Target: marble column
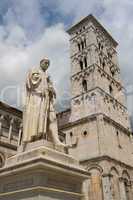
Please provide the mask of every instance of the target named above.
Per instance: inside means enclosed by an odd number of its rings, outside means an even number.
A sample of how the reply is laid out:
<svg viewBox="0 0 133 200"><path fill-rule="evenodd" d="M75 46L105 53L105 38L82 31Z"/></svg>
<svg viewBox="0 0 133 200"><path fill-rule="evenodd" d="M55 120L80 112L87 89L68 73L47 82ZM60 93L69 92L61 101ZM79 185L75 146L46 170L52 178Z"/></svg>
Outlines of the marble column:
<svg viewBox="0 0 133 200"><path fill-rule="evenodd" d="M0 117L0 137L2 134L2 125L4 117L2 114Z"/></svg>
<svg viewBox="0 0 133 200"><path fill-rule="evenodd" d="M20 123L19 132L18 142L18 146L20 146L22 137L22 123Z"/></svg>
<svg viewBox="0 0 133 200"><path fill-rule="evenodd" d="M127 188L128 186L127 190L128 188L127 200L132 200L133 198L132 187L130 182L129 181Z"/></svg>
<svg viewBox="0 0 133 200"><path fill-rule="evenodd" d="M85 180L82 185L82 192L84 196L83 196L82 200L90 200L89 195L90 181L91 183L90 179L86 180Z"/></svg>
<svg viewBox="0 0 133 200"><path fill-rule="evenodd" d="M14 118L11 118L10 123L10 125L8 138L10 141L12 136L12 131L14 120Z"/></svg>
<svg viewBox="0 0 133 200"><path fill-rule="evenodd" d="M131 186L130 187L130 200L132 200L133 198L133 181L130 181Z"/></svg>
<svg viewBox="0 0 133 200"><path fill-rule="evenodd" d="M124 180L125 179L121 178L119 179L120 193L120 200L127 200L125 187Z"/></svg>
<svg viewBox="0 0 133 200"><path fill-rule="evenodd" d="M111 175L109 174L104 174L102 177L103 192L103 196L104 198L102 199L107 200L113 200L112 196L111 187L111 180L110 182Z"/></svg>

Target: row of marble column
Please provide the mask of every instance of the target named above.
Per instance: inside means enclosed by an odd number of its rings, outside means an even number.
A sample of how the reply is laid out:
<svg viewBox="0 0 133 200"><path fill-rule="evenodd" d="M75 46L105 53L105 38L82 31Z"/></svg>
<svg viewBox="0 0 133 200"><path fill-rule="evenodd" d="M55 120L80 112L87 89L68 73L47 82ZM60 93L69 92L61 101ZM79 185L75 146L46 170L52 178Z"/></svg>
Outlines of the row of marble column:
<svg viewBox="0 0 133 200"><path fill-rule="evenodd" d="M111 182L110 178L111 180L111 175L104 175L102 178L103 194L104 200L117 200L117 199L113 197L112 192L112 187ZM127 196L125 185L125 180L122 176L120 179L119 177L119 195L118 195L120 200L132 200L133 198L132 186L131 183L127 183L130 185L128 185L129 191L128 189L128 194Z"/></svg>
<svg viewBox="0 0 133 200"><path fill-rule="evenodd" d="M107 174L100 177L92 177L94 178L92 181L92 178L84 182L83 186L82 191L84 195L83 200L132 200L133 198L132 184L130 183L128 183L128 187L129 187L128 191L128 195L127 196L125 185L125 179L123 177L118 179L119 183L119 188L117 192L118 192L118 194L114 196L112 190L112 185L111 181L112 175L108 174Z"/></svg>
<svg viewBox="0 0 133 200"><path fill-rule="evenodd" d="M15 121L16 118L12 117L10 119L9 125L10 123L8 133L8 139L10 143L13 137L14 131L13 133L13 128ZM19 146L21 142L22 132L22 123L20 119L18 130L17 137L17 146ZM1 115L0 118L0 136L4 135L3 134L3 129L4 115Z"/></svg>

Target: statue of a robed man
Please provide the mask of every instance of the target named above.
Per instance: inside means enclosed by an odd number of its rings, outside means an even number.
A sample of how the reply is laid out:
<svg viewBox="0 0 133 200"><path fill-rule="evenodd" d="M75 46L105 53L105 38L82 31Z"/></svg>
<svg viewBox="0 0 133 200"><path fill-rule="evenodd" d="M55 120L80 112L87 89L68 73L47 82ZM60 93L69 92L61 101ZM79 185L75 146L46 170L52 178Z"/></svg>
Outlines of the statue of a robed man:
<svg viewBox="0 0 133 200"><path fill-rule="evenodd" d="M54 104L56 96L55 89L54 91L53 85L49 77L46 72L50 64L48 59L43 59L40 63L40 68L34 69L29 72L27 77L26 84L26 97L23 115L23 143L31 142L39 139L43 138L47 139L47 136L51 138L55 145L60 145L66 146L60 142L58 135L57 121L56 114L54 107Z"/></svg>

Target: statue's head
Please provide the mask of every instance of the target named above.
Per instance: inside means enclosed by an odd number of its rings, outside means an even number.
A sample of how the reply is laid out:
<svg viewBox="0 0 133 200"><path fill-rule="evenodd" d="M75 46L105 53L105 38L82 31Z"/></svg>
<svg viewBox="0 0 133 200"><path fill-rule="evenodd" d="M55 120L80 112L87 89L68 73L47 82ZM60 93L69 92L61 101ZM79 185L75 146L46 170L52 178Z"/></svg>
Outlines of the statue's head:
<svg viewBox="0 0 133 200"><path fill-rule="evenodd" d="M40 66L43 71L46 71L48 68L50 64L50 63L49 59L45 58L40 61Z"/></svg>

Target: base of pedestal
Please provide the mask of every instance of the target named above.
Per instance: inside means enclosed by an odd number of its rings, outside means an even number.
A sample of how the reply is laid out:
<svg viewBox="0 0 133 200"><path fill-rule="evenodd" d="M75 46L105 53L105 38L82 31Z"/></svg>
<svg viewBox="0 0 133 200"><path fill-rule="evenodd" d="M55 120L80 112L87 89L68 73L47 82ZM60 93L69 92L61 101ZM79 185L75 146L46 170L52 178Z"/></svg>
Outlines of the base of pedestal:
<svg viewBox="0 0 133 200"><path fill-rule="evenodd" d="M45 141L41 140L43 141L38 141L30 143L28 143L25 147L21 146L19 147L17 155L11 157L7 159L6 164L5 162L5 167L8 167L16 164L23 163L29 160L32 160L38 158L42 158L46 160L50 160L54 162L56 162L67 165L79 167L79 161L78 161L71 156L67 154L63 153L64 149L64 148L59 146L55 146L50 142Z"/></svg>
<svg viewBox="0 0 133 200"><path fill-rule="evenodd" d="M72 157L68 155L61 152L55 150L50 147L45 147L51 144L50 143L45 146L38 142L33 144L28 144L26 148L28 148L24 152L19 150L18 154L8 159L7 160L4 168L0 170L0 180L2 180L0 186L0 200L37 200L35 199L42 200L44 199L49 200L74 200L83 199L84 195L82 188L83 182L87 179L89 179L89 173L84 170L79 164L79 162Z"/></svg>

